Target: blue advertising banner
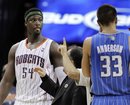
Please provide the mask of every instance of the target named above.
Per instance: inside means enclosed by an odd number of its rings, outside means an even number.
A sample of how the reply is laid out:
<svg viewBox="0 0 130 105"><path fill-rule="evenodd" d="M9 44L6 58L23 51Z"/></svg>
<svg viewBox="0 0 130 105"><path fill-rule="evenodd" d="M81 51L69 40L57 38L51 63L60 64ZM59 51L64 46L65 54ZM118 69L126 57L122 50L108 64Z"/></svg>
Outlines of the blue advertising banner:
<svg viewBox="0 0 130 105"><path fill-rule="evenodd" d="M68 43L74 43L81 44L85 38L95 34L96 33L97 33L99 28L97 22L96 14L97 8L103 4L110 4L116 7L116 8L118 12L118 19L117 28L120 30L124 31L128 31L128 29L130 26L130 0L87 0L38 0L38 2L37 7L41 9L43 11L44 17L42 33L43 35L52 39L59 43L62 43L63 39L63 37L65 37Z"/></svg>

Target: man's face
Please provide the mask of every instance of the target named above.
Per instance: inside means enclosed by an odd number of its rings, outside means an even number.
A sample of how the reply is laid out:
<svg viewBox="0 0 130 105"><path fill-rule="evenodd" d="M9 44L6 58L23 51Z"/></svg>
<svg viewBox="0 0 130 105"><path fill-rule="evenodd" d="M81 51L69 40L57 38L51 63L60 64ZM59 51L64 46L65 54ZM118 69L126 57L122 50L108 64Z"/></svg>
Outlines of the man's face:
<svg viewBox="0 0 130 105"><path fill-rule="evenodd" d="M32 15L34 16L30 16L27 21L26 23L27 31L30 35L31 34L36 35L34 34L39 35L40 34L43 22L43 20L42 16L38 15Z"/></svg>

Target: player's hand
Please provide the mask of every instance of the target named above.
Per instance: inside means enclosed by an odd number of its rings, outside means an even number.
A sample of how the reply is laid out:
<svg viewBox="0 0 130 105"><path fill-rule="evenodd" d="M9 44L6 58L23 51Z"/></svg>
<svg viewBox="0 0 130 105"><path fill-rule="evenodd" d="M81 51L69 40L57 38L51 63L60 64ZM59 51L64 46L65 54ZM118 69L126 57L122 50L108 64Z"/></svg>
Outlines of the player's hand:
<svg viewBox="0 0 130 105"><path fill-rule="evenodd" d="M62 55L67 54L67 47L66 40L67 39L63 38L63 45L62 43L59 47L59 51Z"/></svg>
<svg viewBox="0 0 130 105"><path fill-rule="evenodd" d="M45 70L43 70L40 68L36 68L35 67L34 72L36 72L42 77L44 77L46 74Z"/></svg>

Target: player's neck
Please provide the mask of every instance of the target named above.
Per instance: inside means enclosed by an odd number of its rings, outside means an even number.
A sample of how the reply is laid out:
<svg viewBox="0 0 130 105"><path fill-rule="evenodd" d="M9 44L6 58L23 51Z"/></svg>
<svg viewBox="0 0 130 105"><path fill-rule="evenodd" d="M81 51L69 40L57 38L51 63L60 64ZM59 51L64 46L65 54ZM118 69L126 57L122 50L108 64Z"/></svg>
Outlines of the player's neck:
<svg viewBox="0 0 130 105"><path fill-rule="evenodd" d="M106 26L102 27L102 33L112 34L117 32L116 27L115 25L109 25L111 26Z"/></svg>
<svg viewBox="0 0 130 105"><path fill-rule="evenodd" d="M32 43L33 44L34 43L41 42L44 38L40 35L34 37L33 36L29 37L28 38L28 42Z"/></svg>

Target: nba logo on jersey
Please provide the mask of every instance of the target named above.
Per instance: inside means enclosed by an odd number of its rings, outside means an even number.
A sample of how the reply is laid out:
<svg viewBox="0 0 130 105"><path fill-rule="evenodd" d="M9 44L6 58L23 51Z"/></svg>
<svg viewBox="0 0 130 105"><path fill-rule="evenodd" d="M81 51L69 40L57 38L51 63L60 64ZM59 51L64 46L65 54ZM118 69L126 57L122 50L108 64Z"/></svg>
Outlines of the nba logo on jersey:
<svg viewBox="0 0 130 105"><path fill-rule="evenodd" d="M41 52L44 52L44 48L43 49L42 47Z"/></svg>
<svg viewBox="0 0 130 105"><path fill-rule="evenodd" d="M115 36L109 36L109 37L113 42L115 40Z"/></svg>

